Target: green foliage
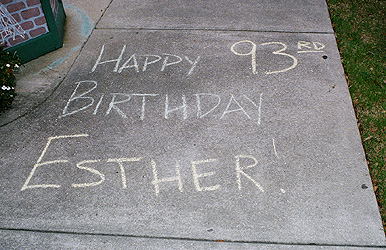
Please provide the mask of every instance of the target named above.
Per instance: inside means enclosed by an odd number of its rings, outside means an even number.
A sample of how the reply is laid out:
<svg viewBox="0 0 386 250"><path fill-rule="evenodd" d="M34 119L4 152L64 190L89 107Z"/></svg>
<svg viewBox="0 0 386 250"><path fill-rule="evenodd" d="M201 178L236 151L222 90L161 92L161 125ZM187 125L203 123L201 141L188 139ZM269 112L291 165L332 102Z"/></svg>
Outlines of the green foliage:
<svg viewBox="0 0 386 250"><path fill-rule="evenodd" d="M386 231L386 80L385 76L386 66L386 41L385 37L386 31L386 1L378 0L327 0L328 5L337 40L349 86L360 130L368 164L385 229Z"/></svg>
<svg viewBox="0 0 386 250"><path fill-rule="evenodd" d="M0 82L0 111L7 109L11 106L13 100L16 94L15 91L15 85L16 87L14 72L20 65L20 60L18 56L14 53L10 53L5 51L6 46L2 45L0 47Z"/></svg>

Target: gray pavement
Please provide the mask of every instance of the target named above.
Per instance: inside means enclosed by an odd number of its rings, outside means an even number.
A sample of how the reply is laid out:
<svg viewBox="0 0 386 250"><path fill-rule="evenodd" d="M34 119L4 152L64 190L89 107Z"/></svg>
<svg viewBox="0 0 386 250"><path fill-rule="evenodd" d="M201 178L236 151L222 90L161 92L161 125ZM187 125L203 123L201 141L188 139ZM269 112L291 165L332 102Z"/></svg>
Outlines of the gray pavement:
<svg viewBox="0 0 386 250"><path fill-rule="evenodd" d="M0 117L1 150L0 171L1 202L0 247L6 249L123 249L367 249L386 248L385 237L334 35L324 1L205 1L113 1L98 1L92 6L74 1L65 2L69 25L64 48L27 64L20 77L19 96L14 108Z"/></svg>

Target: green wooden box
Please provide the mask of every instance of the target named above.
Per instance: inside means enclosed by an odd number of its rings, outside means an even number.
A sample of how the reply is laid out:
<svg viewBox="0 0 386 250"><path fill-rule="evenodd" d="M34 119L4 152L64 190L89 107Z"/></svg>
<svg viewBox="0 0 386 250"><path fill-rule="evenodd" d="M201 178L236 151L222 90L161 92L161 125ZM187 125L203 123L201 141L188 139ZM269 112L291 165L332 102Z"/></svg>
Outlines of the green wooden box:
<svg viewBox="0 0 386 250"><path fill-rule="evenodd" d="M55 1L45 0L40 0L42 9L45 17L48 29L48 32L33 38L31 38L23 42L13 46L6 49L6 51L12 52L16 51L21 59L22 63L27 62L47 53L62 47L63 43L65 20L66 16L64 10L62 0L53 0ZM56 7L51 5L52 2L55 3Z"/></svg>

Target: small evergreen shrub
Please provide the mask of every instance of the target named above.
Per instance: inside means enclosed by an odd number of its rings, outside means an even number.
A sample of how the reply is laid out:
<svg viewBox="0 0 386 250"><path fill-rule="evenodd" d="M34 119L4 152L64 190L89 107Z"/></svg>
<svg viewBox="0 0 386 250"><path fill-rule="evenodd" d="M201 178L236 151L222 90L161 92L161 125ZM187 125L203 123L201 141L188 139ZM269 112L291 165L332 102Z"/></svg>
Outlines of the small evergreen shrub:
<svg viewBox="0 0 386 250"><path fill-rule="evenodd" d="M16 87L14 72L18 69L21 62L19 58L16 53L12 53L4 51L7 47L4 45L0 45L0 112L10 108L16 94L15 91L15 85Z"/></svg>

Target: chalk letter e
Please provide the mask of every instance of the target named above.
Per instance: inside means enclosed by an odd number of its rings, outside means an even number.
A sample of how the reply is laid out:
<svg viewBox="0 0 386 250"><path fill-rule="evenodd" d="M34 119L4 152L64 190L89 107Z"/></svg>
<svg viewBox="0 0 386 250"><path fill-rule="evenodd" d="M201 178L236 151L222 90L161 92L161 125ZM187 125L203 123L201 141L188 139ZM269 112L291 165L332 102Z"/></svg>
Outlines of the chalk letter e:
<svg viewBox="0 0 386 250"><path fill-rule="evenodd" d="M192 161L192 170L194 183L197 191L212 191L216 190L220 188L220 185L211 186L207 187L201 187L199 182L199 178L211 176L215 174L215 172L209 172L198 174L197 171L197 165L205 163L217 162L217 159L207 159L209 160L196 161Z"/></svg>
<svg viewBox="0 0 386 250"><path fill-rule="evenodd" d="M22 191L26 189L37 188L59 188L60 186L61 185L53 184L44 184L32 185L28 185L37 168L45 165L57 163L64 163L69 161L67 160L57 160L51 161L41 162L47 150L50 145L52 140L60 139L65 138L69 138L86 137L89 135L87 134L79 134L75 135L69 135L61 136L49 137L47 143L40 156L30 173L21 190Z"/></svg>

